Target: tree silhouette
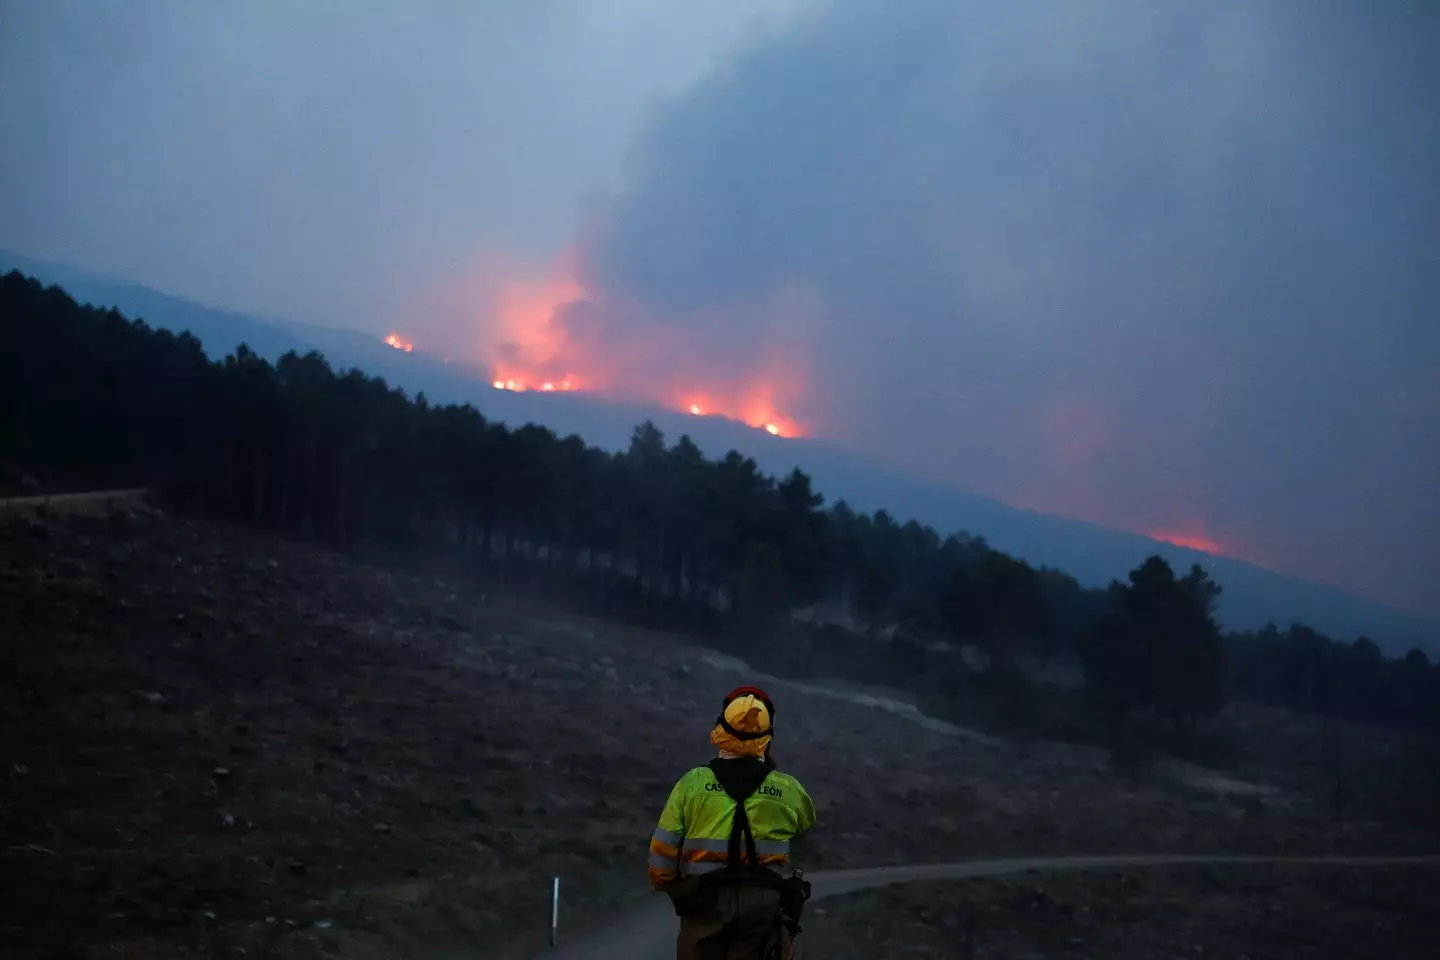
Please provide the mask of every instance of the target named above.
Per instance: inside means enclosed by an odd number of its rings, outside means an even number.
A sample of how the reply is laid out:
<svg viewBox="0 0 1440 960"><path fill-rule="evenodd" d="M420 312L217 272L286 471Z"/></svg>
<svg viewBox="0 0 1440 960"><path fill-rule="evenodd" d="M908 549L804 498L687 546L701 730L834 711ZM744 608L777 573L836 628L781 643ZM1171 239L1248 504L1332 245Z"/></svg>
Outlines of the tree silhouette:
<svg viewBox="0 0 1440 960"><path fill-rule="evenodd" d="M1440 669L1419 651L1391 662L1367 639L1344 645L1303 626L1231 635L1222 646L1212 613L1220 591L1197 566L1181 579L1154 557L1107 591L1087 589L1059 570L1035 569L962 532L948 536L880 510L868 516L841 502L828 509L809 476L797 470L777 480L735 450L710 460L686 436L671 445L651 423L638 426L626 451L616 455L534 425L511 429L470 406L435 406L356 370L336 371L318 354L286 354L273 365L243 346L219 363L209 361L194 336L158 331L113 311L79 306L63 291L13 273L0 281L0 493L149 485L183 508L212 511L237 522L343 546L362 541L401 549L450 550L479 575L564 596L609 614L751 638L765 654L806 669L848 670L854 678L924 690L947 685L967 669L942 640L983 645L1004 662L1019 648L1080 656L1095 700L1111 717L1146 712L1177 726L1216 710L1224 687L1246 699L1360 719L1440 727ZM789 634L784 649L767 639L792 610L837 609L856 632L820 627L816 636Z"/></svg>
<svg viewBox="0 0 1440 960"><path fill-rule="evenodd" d="M1177 726L1216 712L1222 703L1225 652L1211 611L1219 590L1200 567L1193 567L1188 576L1177 579L1166 560L1154 555L1130 573L1128 584L1112 583L1112 607L1080 641L1079 651L1092 700L1107 720L1115 724L1138 714L1162 718Z"/></svg>

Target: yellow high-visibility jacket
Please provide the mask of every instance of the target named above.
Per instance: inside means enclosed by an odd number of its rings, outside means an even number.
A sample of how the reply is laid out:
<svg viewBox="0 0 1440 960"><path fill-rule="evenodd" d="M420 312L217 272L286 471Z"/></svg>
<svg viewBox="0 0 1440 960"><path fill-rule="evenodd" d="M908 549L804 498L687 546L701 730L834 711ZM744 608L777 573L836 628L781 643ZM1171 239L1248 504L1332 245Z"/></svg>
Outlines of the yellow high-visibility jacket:
<svg viewBox="0 0 1440 960"><path fill-rule="evenodd" d="M707 766L690 770L677 782L668 799L650 842L649 876L652 887L659 891L681 878L720 870L729 864L728 849L736 805ZM791 841L806 834L816 822L813 801L796 778L777 771L770 771L758 788L745 801L746 813L755 842L759 865L773 867L789 864Z"/></svg>

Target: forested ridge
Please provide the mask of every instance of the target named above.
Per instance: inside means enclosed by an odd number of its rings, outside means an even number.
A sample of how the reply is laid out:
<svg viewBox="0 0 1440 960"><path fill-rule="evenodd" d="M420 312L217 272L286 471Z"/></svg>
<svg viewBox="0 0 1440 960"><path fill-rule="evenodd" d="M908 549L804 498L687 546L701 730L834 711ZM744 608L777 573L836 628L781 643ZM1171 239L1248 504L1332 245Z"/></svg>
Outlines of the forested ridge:
<svg viewBox="0 0 1440 960"><path fill-rule="evenodd" d="M1105 591L1086 589L1060 570L1036 569L988 546L982 536L940 533L914 522L825 503L804 472L770 478L737 452L709 459L685 436L670 444L652 424L639 425L627 450L615 455L532 424L512 429L467 406L435 406L356 370L336 372L317 354L288 354L273 365L243 347L220 363L207 359L197 338L154 329L112 311L79 306L63 291L12 272L0 281L0 482L8 492L146 485L177 506L344 548L359 543L450 553L479 575L612 614L713 634L743 654L763 653L778 671L856 676L952 703L981 691L1008 708L1033 703L1035 692L1017 663L1028 657L1077 662L1082 667L1092 713L1110 724L1136 719L1177 727L1214 713L1228 696L1373 722L1440 727L1440 670L1420 650L1390 661L1366 638L1343 643L1301 626L1222 636L1212 614L1223 591L1198 567L1179 577L1157 556ZM966 647L982 652L983 670L964 660Z"/></svg>

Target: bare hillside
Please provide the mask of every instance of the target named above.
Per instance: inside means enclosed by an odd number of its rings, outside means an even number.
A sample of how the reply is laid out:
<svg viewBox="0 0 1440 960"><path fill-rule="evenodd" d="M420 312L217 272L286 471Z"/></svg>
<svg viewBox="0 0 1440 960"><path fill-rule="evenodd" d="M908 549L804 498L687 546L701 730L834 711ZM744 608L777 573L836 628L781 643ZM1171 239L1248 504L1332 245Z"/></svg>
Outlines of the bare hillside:
<svg viewBox="0 0 1440 960"><path fill-rule="evenodd" d="M842 897L818 905L807 927L807 955L838 960L860 960L880 956L914 958L985 957L994 960L1090 960L1150 960L1157 957L1197 957L1343 960L1430 955L1440 931L1440 895L1435 866L1397 867L1288 866L1284 865L1111 870L1092 873L1035 873L1017 878L916 883Z"/></svg>
<svg viewBox="0 0 1440 960"><path fill-rule="evenodd" d="M9 893L0 909L0 945L21 956L389 956L415 948L523 956L542 941L551 875L563 877L567 929L580 929L645 894L645 843L673 778L708 755L706 734L723 691L746 679L771 683L779 703L778 759L816 795L822 827L802 859L807 866L863 866L1021 853L1414 851L1431 839L1404 811L1335 825L1322 782L1275 759L1228 775L1172 763L1146 779L1117 779L1099 750L1043 743L1020 746L932 721L882 692L785 683L681 638L575 617L453 573L421 576L237 529L137 510L106 517L0 517L0 639L8 669L0 678L0 879Z"/></svg>

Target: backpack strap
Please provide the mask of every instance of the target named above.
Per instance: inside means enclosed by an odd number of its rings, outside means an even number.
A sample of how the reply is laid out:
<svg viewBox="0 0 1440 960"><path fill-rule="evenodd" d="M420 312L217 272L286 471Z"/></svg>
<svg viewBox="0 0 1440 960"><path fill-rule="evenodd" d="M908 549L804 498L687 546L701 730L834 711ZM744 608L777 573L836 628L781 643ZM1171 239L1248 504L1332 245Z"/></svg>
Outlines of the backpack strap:
<svg viewBox="0 0 1440 960"><path fill-rule="evenodd" d="M731 863L738 865L742 862L739 857L741 841L743 839L748 864L752 867L759 867L756 844L745 807L744 798L736 798L736 811L733 819L731 833L728 843L728 854Z"/></svg>
<svg viewBox="0 0 1440 960"><path fill-rule="evenodd" d="M760 776L735 777L723 766L724 762L716 758L706 765L711 771L727 794L737 803L727 844L728 868L738 871L742 864L742 843L751 869L759 869L756 844L745 807L745 802L763 783L770 771L761 764Z"/></svg>

